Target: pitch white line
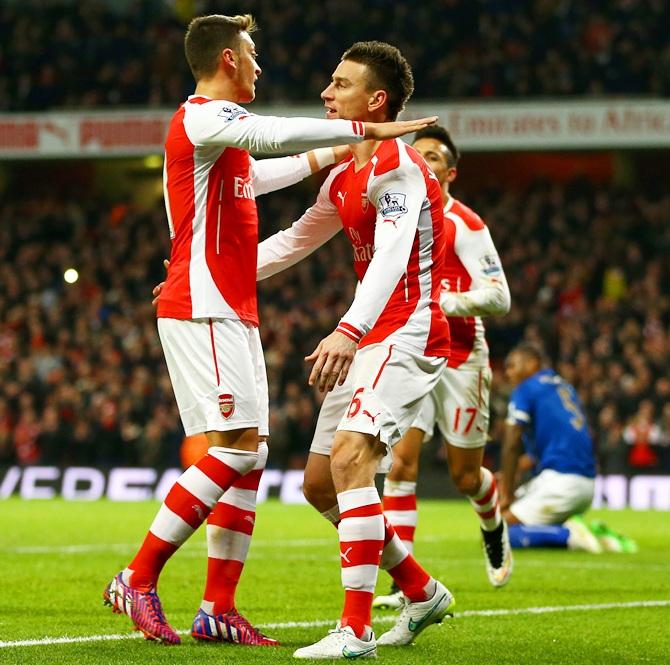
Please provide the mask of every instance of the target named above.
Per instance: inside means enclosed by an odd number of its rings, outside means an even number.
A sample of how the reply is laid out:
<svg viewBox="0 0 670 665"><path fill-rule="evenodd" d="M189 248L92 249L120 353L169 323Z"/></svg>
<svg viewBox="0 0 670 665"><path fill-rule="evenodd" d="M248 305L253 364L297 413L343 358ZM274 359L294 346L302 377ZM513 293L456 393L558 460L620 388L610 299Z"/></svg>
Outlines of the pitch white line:
<svg viewBox="0 0 670 665"><path fill-rule="evenodd" d="M111 551L133 551L137 549L138 543L94 544L86 544L55 546L25 546L0 548L0 553L13 554L81 554ZM291 539L282 541L282 547L288 547L293 548L327 546L337 542L335 534L333 538L303 539ZM427 536L416 540L420 542L441 542L446 541L453 542L468 540L464 538L459 539L443 536ZM253 548L277 547L277 540L260 540L253 540Z"/></svg>
<svg viewBox="0 0 670 665"><path fill-rule="evenodd" d="M583 604L575 605L534 607L510 609L469 610L458 612L457 617L476 617L507 616L529 614L539 614L578 611L594 611L610 609L625 609L655 607L670 607L670 600L648 600L617 603ZM119 634L95 635L76 637L62 637L12 641L0 641L0 648L55 645L133 639L138 639L143 636L137 633ZM335 619L330 620L304 621L259 624L259 628L271 630L297 628L311 628L335 625ZM375 617L375 623L391 623L395 621L395 616ZM191 630L178 630L179 635L189 634Z"/></svg>

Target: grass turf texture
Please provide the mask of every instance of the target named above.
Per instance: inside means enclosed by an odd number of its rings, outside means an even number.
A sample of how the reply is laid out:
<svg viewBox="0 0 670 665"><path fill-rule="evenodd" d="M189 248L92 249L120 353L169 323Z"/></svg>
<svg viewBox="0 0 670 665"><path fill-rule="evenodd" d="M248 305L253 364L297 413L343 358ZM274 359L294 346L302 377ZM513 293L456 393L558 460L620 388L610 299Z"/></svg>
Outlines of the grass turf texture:
<svg viewBox="0 0 670 665"><path fill-rule="evenodd" d="M668 556L670 549L670 513L594 511L590 513L637 540L641 551L635 555L604 554L599 556L560 550L516 551L514 576L507 587L495 591L486 579L475 517L466 502L422 501L416 555L433 574L443 580L457 597L456 619L429 628L411 648L379 648L379 658L387 664L590 663L670 663L670 607L644 607L481 616L480 610L516 610L533 607L586 605L670 599ZM101 593L106 582L130 560L156 510L156 503L68 503L56 500L27 502L11 499L0 503L0 642L46 638L131 634L129 619L102 606ZM288 506L272 501L259 506L255 537L238 595L238 607L249 619L284 644L278 648L258 648L198 643L184 635L182 647L167 647L137 639L29 646L0 647L0 663L219 663L299 662L290 658L294 649L320 639L338 618L342 600L335 530L308 506ZM188 630L201 598L206 566L204 531L200 531L168 562L161 579L160 595L169 620L177 630ZM389 627L392 611L375 614L377 635ZM268 627L293 622L324 622L310 627ZM381 572L377 590L387 592L389 578Z"/></svg>

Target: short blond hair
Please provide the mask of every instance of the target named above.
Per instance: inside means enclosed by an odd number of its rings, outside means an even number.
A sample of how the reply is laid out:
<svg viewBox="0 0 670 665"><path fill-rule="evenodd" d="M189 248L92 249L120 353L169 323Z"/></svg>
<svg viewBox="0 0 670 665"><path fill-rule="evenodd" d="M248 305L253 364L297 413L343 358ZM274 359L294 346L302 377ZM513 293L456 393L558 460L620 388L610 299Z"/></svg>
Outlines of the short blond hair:
<svg viewBox="0 0 670 665"><path fill-rule="evenodd" d="M192 20L188 27L185 37L185 55L193 75L196 80L213 76L216 72L221 52L227 48L237 49L239 42L239 36L241 32L252 33L258 29L255 18L250 14L232 16L212 15L198 17Z"/></svg>

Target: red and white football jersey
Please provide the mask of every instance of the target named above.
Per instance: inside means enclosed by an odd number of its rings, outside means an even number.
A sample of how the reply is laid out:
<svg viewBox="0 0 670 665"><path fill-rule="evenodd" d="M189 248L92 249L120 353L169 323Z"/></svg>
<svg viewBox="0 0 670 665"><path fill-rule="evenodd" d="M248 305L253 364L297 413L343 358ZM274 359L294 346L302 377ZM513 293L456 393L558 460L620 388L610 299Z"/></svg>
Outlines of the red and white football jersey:
<svg viewBox="0 0 670 665"><path fill-rule="evenodd" d="M486 367L490 362L484 327L481 316L507 313L510 306L510 293L498 254L486 225L476 213L459 201L449 196L444 209L444 223L446 251L442 279L443 290L440 301L448 319L451 333L451 352L448 367L456 368L461 366Z"/></svg>
<svg viewBox="0 0 670 665"><path fill-rule="evenodd" d="M296 182L310 173L306 158L253 161L248 152L300 151L318 147L357 142L363 139L364 127L361 122L255 116L233 102L192 95L177 111L171 121L165 145L164 188L166 208L172 243L169 272L157 308L158 317L185 319L208 318L231 318L258 325L256 289L256 261L258 240L256 195Z"/></svg>
<svg viewBox="0 0 670 665"><path fill-rule="evenodd" d="M358 342L360 347L382 341L421 355L444 357L449 356L449 326L439 305L440 281L442 276L445 246L442 199L439 182L418 153L399 139L384 141L368 163L357 172L353 157L335 166L321 188L316 203L291 227L265 240L259 247L258 277L262 279L293 265L324 243L343 227L353 247L355 270L360 281L353 303L338 325L338 330Z"/></svg>

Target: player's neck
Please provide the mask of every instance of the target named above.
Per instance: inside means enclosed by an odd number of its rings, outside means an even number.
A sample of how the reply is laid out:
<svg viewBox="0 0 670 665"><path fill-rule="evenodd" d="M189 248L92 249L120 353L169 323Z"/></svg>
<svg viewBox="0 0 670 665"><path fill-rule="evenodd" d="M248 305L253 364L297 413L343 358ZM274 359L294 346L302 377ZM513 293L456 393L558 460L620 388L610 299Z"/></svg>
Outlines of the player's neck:
<svg viewBox="0 0 670 665"><path fill-rule="evenodd" d="M199 95L215 99L222 99L233 102L239 103L238 95L233 82L228 79L224 79L220 77L214 77L210 79L202 79L196 84L195 95Z"/></svg>
<svg viewBox="0 0 670 665"><path fill-rule="evenodd" d="M363 168L370 160L381 144L381 141L373 140L366 140L357 144L352 144L350 147L352 153L354 157L355 169L357 171Z"/></svg>

